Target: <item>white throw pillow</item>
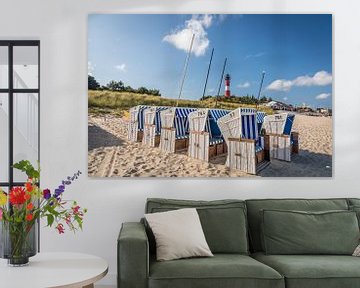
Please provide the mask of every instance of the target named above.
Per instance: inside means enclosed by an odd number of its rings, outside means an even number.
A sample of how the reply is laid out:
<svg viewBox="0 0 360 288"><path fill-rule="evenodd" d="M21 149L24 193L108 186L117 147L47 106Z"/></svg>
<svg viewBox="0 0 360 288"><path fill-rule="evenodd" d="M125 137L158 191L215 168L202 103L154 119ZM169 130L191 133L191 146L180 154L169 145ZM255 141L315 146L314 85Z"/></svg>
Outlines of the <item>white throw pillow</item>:
<svg viewBox="0 0 360 288"><path fill-rule="evenodd" d="M159 213L145 214L145 217L155 237L156 243L157 260L159 261L172 260L182 258L208 256L213 256L206 241L198 214L195 208L186 208L177 210Z"/></svg>
<svg viewBox="0 0 360 288"><path fill-rule="evenodd" d="M360 244L359 244L354 251L352 255L353 256L360 257Z"/></svg>

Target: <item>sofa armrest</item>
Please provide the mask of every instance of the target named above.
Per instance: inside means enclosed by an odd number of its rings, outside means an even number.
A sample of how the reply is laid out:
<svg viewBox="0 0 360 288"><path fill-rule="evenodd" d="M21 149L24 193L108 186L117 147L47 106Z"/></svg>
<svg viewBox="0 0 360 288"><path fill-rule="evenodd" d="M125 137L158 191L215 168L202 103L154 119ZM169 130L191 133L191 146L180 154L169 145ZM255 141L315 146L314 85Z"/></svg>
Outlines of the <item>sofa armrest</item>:
<svg viewBox="0 0 360 288"><path fill-rule="evenodd" d="M118 260L117 266L118 280L118 288L146 288L148 284L149 264L149 247L148 240L144 225L140 223L136 223L123 223L119 235L117 244Z"/></svg>

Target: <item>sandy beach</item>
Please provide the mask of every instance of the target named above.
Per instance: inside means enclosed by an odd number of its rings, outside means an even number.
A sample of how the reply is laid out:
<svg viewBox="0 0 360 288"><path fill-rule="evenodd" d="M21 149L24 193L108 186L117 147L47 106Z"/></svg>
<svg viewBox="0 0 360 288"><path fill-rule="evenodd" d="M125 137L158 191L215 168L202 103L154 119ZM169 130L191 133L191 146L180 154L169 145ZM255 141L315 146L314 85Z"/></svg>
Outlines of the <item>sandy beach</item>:
<svg viewBox="0 0 360 288"><path fill-rule="evenodd" d="M224 166L226 156L218 156L207 163L187 157L186 151L178 154L164 153L157 148L151 148L139 143L132 143L127 140L126 120L117 116L110 115L102 116L89 115L88 122L88 176L93 177L218 177L255 177L239 171L230 171ZM296 115L293 130L299 132L300 151L298 155L293 155L291 162L272 160L270 165L259 173L258 177L332 177L332 117L317 117L301 115Z"/></svg>

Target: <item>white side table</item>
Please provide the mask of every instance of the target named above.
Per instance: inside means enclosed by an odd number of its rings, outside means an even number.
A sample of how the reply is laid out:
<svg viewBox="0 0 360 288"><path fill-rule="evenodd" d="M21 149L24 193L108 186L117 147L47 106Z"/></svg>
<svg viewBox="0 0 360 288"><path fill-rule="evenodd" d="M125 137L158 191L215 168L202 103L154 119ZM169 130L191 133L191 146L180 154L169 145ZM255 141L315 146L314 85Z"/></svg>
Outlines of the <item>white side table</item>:
<svg viewBox="0 0 360 288"><path fill-rule="evenodd" d="M94 288L93 284L105 276L108 271L108 263L103 259L95 256L84 254L63 252L65 253L40 253L30 259L29 266L17 267L11 267L7 266L7 260L3 259L0 260L0 287L13 288L81 288Z"/></svg>

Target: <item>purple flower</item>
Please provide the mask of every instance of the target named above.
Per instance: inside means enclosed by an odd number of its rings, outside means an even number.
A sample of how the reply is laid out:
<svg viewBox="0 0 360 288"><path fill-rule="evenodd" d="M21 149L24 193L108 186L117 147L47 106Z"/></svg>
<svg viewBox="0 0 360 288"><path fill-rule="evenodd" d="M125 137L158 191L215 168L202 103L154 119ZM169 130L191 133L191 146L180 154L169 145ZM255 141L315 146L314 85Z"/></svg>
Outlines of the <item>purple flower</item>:
<svg viewBox="0 0 360 288"><path fill-rule="evenodd" d="M43 197L47 200L51 197L51 193L49 189L44 189L43 192Z"/></svg>
<svg viewBox="0 0 360 288"><path fill-rule="evenodd" d="M58 198L64 191L65 190L59 189L55 189L54 196L56 198Z"/></svg>
<svg viewBox="0 0 360 288"><path fill-rule="evenodd" d="M54 193L54 197L59 200L60 196L65 190L67 185L70 185L74 180L78 179L79 175L83 174L79 171L73 174L75 175L71 176L73 177L69 176L65 179L67 180L62 180L61 185L59 185L57 189L55 189Z"/></svg>

